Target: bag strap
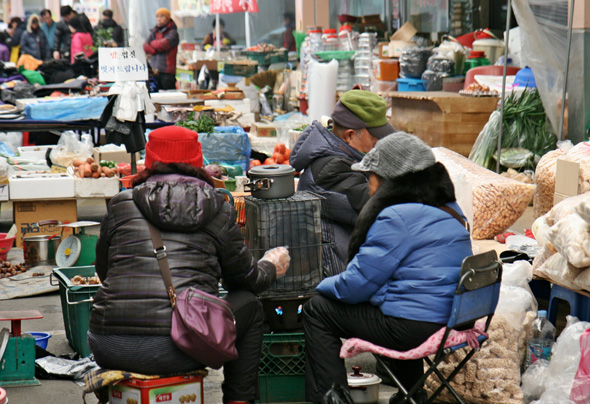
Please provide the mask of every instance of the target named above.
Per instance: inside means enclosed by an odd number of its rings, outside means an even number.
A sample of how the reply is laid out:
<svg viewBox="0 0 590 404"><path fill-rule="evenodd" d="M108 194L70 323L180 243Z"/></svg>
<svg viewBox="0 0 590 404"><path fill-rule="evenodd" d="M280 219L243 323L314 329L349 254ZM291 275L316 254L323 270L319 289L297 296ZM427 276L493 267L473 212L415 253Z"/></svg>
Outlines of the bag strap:
<svg viewBox="0 0 590 404"><path fill-rule="evenodd" d="M153 224L147 221L151 236L154 248L153 252L158 262L160 269L173 310L176 306L176 292L172 280L168 261L167 257L166 248L163 244L161 233Z"/></svg>
<svg viewBox="0 0 590 404"><path fill-rule="evenodd" d="M459 221L462 226L468 231L470 231L470 228L469 223L464 220L463 219L455 210L448 206L444 205L445 206L439 206L438 208L446 212L452 216L454 218Z"/></svg>

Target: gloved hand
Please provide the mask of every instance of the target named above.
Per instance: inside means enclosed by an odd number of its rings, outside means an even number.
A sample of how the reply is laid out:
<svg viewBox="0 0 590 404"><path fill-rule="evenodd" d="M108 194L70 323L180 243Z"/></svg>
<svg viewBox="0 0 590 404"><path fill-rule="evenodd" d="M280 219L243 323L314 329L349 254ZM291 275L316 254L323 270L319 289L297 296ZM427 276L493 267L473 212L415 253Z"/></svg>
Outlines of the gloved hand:
<svg viewBox="0 0 590 404"><path fill-rule="evenodd" d="M266 251L264 255L260 261L266 261L270 262L275 265L276 270L276 274L277 278L281 277L285 275L290 263L290 257L287 248L283 247L277 247Z"/></svg>
<svg viewBox="0 0 590 404"><path fill-rule="evenodd" d="M222 40L222 44L225 46L229 46L231 42L229 39L225 38Z"/></svg>
<svg viewBox="0 0 590 404"><path fill-rule="evenodd" d="M209 50L212 46L211 44L207 44L204 46L204 50L206 51Z"/></svg>

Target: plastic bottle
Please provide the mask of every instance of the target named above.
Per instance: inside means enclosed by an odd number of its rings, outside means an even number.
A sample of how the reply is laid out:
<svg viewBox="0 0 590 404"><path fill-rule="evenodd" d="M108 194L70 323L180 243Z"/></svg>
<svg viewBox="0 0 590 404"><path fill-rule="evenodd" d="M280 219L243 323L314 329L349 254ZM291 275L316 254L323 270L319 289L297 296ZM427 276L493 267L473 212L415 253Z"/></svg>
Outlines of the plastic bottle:
<svg viewBox="0 0 590 404"><path fill-rule="evenodd" d="M322 51L339 51L339 42L337 33L335 29L324 29L322 37Z"/></svg>
<svg viewBox="0 0 590 404"><path fill-rule="evenodd" d="M350 25L345 24L340 27L338 36L339 42L339 47L341 51L349 51L354 50L352 39L352 34L353 30Z"/></svg>
<svg viewBox="0 0 590 404"><path fill-rule="evenodd" d="M553 345L555 336L555 327L547 318L547 313L544 309L537 312L539 317L532 322L533 332L533 338L528 341L527 360L527 366L535 362L540 359L551 360L551 349Z"/></svg>

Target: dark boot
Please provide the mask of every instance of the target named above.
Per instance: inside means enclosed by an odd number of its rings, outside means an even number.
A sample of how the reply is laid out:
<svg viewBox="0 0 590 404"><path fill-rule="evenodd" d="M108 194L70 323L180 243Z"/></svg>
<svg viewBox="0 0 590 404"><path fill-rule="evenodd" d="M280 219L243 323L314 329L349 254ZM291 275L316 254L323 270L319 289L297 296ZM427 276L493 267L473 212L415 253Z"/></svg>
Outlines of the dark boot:
<svg viewBox="0 0 590 404"><path fill-rule="evenodd" d="M389 404L410 404L411 402L410 400L405 398L402 392L398 391L398 392L391 396L390 401L389 399ZM422 387L412 396L417 404L422 404L426 402L428 398L426 391Z"/></svg>

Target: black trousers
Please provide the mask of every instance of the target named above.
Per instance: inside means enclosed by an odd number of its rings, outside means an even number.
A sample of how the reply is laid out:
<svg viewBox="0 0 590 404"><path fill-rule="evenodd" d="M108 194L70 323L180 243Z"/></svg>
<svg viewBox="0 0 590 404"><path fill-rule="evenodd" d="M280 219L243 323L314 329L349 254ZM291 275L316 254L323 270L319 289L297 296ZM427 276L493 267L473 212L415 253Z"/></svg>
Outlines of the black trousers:
<svg viewBox="0 0 590 404"><path fill-rule="evenodd" d="M170 336L130 335L101 335L88 332L88 339L89 345L99 366L104 369L124 370L144 374L151 374L162 375L186 372L206 367L185 354L175 345ZM236 322L237 335L236 346L239 355L238 359L224 364L224 380L222 387L224 401L252 401L258 397L258 370L262 348L264 313L261 302L252 292L244 290L228 292L225 299L231 304Z"/></svg>
<svg viewBox="0 0 590 404"><path fill-rule="evenodd" d="M317 294L303 306L303 322L306 341L306 401L320 402L332 383L337 383L347 388L347 377L343 359L340 358L341 339L356 337L390 349L405 351L417 347L442 327L442 325L428 322L416 321L386 316L376 307L368 303L349 305ZM423 374L423 360L390 360L392 370L404 386L410 388Z"/></svg>
<svg viewBox="0 0 590 404"><path fill-rule="evenodd" d="M165 73L159 72L157 76L155 76L155 78L158 84L159 88L163 90L167 90L176 89L176 79L174 74L170 73Z"/></svg>

